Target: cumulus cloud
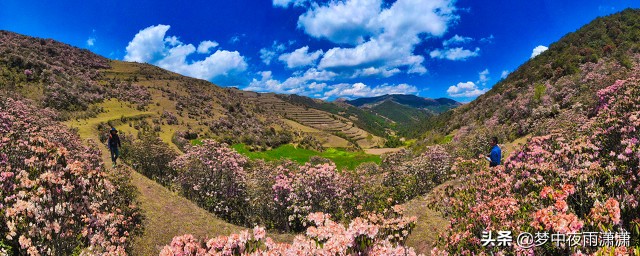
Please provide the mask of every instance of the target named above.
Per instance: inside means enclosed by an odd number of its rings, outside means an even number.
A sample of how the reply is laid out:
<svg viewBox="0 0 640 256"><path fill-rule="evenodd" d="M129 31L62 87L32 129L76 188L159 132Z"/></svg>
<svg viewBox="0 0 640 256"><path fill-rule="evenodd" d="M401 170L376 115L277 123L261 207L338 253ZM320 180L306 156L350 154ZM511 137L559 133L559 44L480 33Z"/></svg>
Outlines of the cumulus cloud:
<svg viewBox="0 0 640 256"><path fill-rule="evenodd" d="M415 94L419 90L414 86L405 84L393 85L387 85L387 84L371 87L362 83L348 83L328 84L328 82L333 80L339 75L333 72L311 68L304 72L296 72L297 75L290 77L283 81L274 78L271 71L266 71L260 72L260 78L254 78L252 82L242 90L262 92L272 92L290 94L296 94L325 99L332 99L340 97L350 98L378 96L386 94Z"/></svg>
<svg viewBox="0 0 640 256"><path fill-rule="evenodd" d="M424 57L413 53L416 45L422 42L423 35L442 36L446 31L450 23L457 20L456 9L452 0L398 0L391 4L386 3L381 0L345 0L310 4L306 12L299 17L298 26L311 36L317 38L325 39L337 44L350 45L349 47L340 46L327 50L321 59L318 67L335 71L346 71L352 74L369 74L363 70L371 68L388 71L397 69L411 73L424 74L427 70L423 65ZM295 1L282 1L274 0L274 5L287 6ZM388 75L388 72L379 72L380 75Z"/></svg>
<svg viewBox="0 0 640 256"><path fill-rule="evenodd" d="M166 33L171 26L165 25L157 25L140 30L129 43L126 49L125 61L141 62L153 64L161 67L184 75L211 81L219 81L221 80L230 81L229 78L244 72L247 68L247 64L244 57L239 52L235 51L217 50L203 60L191 61L187 59L191 54L198 52L207 54L212 47L217 47L217 43L210 41L204 41L199 44L198 48L191 44L185 44L180 42L176 36L166 37Z"/></svg>
<svg viewBox="0 0 640 256"><path fill-rule="evenodd" d="M397 68L387 69L389 68L382 68L368 67L370 68L366 68L358 70L352 75L352 78L362 77L373 76L381 76L387 78L395 75L401 72L401 70Z"/></svg>
<svg viewBox="0 0 640 256"><path fill-rule="evenodd" d="M533 49L530 59L531 58L533 58L539 55L543 52L547 50L548 48L548 47L541 45L538 46Z"/></svg>
<svg viewBox="0 0 640 256"><path fill-rule="evenodd" d="M467 43L473 41L473 38L469 37L460 36L456 34L451 38L442 42L443 46L448 47L446 46L453 45L458 45Z"/></svg>
<svg viewBox="0 0 640 256"><path fill-rule="evenodd" d="M489 71L490 70L486 69L480 72L479 73L479 79L478 83L483 85L487 85L486 84L490 78L488 77L489 73Z"/></svg>
<svg viewBox="0 0 640 256"><path fill-rule="evenodd" d="M87 46L93 46L95 43L96 39L94 37L90 37L86 42Z"/></svg>
<svg viewBox="0 0 640 256"><path fill-rule="evenodd" d="M414 94L418 92L418 89L414 86L406 84L390 85L380 85L375 87L371 87L365 84L361 83L347 84L349 83L342 83L340 84L332 85L330 90L324 93L324 99L335 98L348 98L350 99L362 97L372 97L379 96L387 94Z"/></svg>
<svg viewBox="0 0 640 256"><path fill-rule="evenodd" d="M200 42L200 43L197 49L197 52L203 54L210 53L210 49L213 48L217 47L219 45L217 42L213 41L207 41L209 40L205 41Z"/></svg>
<svg viewBox="0 0 640 256"><path fill-rule="evenodd" d="M509 74L510 73L509 70L503 70L501 74L501 79L503 79L507 78L507 77Z"/></svg>
<svg viewBox="0 0 640 256"><path fill-rule="evenodd" d="M272 77L272 71L262 71L260 80L254 78L244 90L260 92L273 92L280 93L305 95L310 96L321 92L326 88L327 84L320 81L326 81L332 79L337 74L326 71L319 71L315 69L310 69L306 72L298 76L289 77L283 82Z"/></svg>
<svg viewBox="0 0 640 256"><path fill-rule="evenodd" d="M129 43L126 49L126 54L124 58L125 61L140 62L150 62L161 57L166 48L164 39L166 33L171 26L166 25L159 25L155 26L151 26L139 31Z"/></svg>
<svg viewBox="0 0 640 256"><path fill-rule="evenodd" d="M487 88L483 89L479 89L477 85L473 82L470 81L466 82L461 82L456 85L453 85L448 88L447 92L449 96L454 97L476 97L483 94L488 90Z"/></svg>
<svg viewBox="0 0 640 256"><path fill-rule="evenodd" d="M282 54L279 58L279 60L287 64L287 67L290 68L304 67L305 66L314 65L317 59L323 54L322 49L314 52L308 53L309 47L305 46L289 53Z"/></svg>
<svg viewBox="0 0 640 256"><path fill-rule="evenodd" d="M479 56L480 49L477 46L474 51L460 47L455 48L447 49L436 49L430 52L430 58L445 59L456 61L457 60L465 60L469 58Z"/></svg>
<svg viewBox="0 0 640 256"><path fill-rule="evenodd" d="M275 40L270 48L261 48L259 52L261 60L267 65L270 65L271 61L279 54L285 51L287 47L283 44L279 43Z"/></svg>
<svg viewBox="0 0 640 256"><path fill-rule="evenodd" d="M376 21L381 10L381 0L350 0L346 1L331 1L327 6L316 6L299 17L298 26L303 29L308 34L317 38L325 38L335 43L346 43L354 45L365 42L366 37L373 35L380 26Z"/></svg>
<svg viewBox="0 0 640 256"><path fill-rule="evenodd" d="M273 0L273 5L279 7L283 7L285 8L289 6L289 5L298 6L303 6L309 0Z"/></svg>

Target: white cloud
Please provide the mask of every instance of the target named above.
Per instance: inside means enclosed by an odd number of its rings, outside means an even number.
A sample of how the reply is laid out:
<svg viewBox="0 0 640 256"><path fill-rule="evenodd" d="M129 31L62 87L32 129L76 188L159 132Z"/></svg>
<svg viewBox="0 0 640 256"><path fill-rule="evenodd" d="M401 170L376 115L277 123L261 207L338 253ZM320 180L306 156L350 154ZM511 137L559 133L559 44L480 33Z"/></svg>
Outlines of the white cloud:
<svg viewBox="0 0 640 256"><path fill-rule="evenodd" d="M185 44L179 41L176 36L165 37L166 33L171 26L165 25L158 25L149 27L139 31L129 43L126 49L125 61L129 61L150 63L161 67L184 75L202 79L211 80L227 78L237 75L245 71L248 66L244 58L239 52L235 51L218 50L204 59L205 60L190 61L186 58L197 51L196 47L191 44ZM198 48L203 51L208 51L215 42L211 41L205 41L200 43Z"/></svg>
<svg viewBox="0 0 640 256"><path fill-rule="evenodd" d="M339 97L344 97L348 98L377 96L387 94L415 94L419 90L414 86L405 84L391 85L386 84L373 87L368 86L362 83L356 83L352 84L346 83L342 83L330 85L326 82L332 80L339 75L329 71L311 68L303 73L299 71L297 76L290 77L283 81L278 80L273 77L271 71L266 71L260 72L260 79L254 78L252 82L242 90L262 92L272 92L290 94L296 94L325 99L331 99Z"/></svg>
<svg viewBox="0 0 640 256"><path fill-rule="evenodd" d="M314 7L299 17L298 26L304 29L307 34L317 38L325 38L335 43L346 43L354 45L365 42L366 37L373 35L379 27L379 25L376 20L380 14L382 1L380 0L348 0L346 1L331 1L327 6L318 6Z"/></svg>
<svg viewBox="0 0 640 256"><path fill-rule="evenodd" d="M169 36L171 37L167 37L163 40L167 43L172 46L176 46L182 44L182 42L175 36Z"/></svg>
<svg viewBox="0 0 640 256"><path fill-rule="evenodd" d="M395 75L401 72L401 70L397 68L389 69L385 68L381 68L369 67L370 68L366 68L358 70L352 75L352 78L362 77L373 76L381 76L387 78Z"/></svg>
<svg viewBox="0 0 640 256"><path fill-rule="evenodd" d="M208 41L203 41L198 45L197 50L198 53L205 54L210 53L210 49L213 48L217 47L219 45L217 42L213 41L210 41L206 40Z"/></svg>
<svg viewBox="0 0 640 256"><path fill-rule="evenodd" d="M537 56L548 49L548 47L541 45L538 46L533 49L530 59L531 58L533 58Z"/></svg>
<svg viewBox="0 0 640 256"><path fill-rule="evenodd" d="M351 84L343 83L330 86L330 90L324 93L324 99L344 97L345 98L349 98L351 99L361 97L372 97L379 96L387 94L414 94L418 92L418 89L414 86L406 84L390 85L380 85L375 87L371 87L365 84L361 83L357 83Z"/></svg>
<svg viewBox="0 0 640 256"><path fill-rule="evenodd" d="M282 7L286 8L287 7L291 4L293 4L293 6L302 6L309 0L273 0L273 5L278 7Z"/></svg>
<svg viewBox="0 0 640 256"><path fill-rule="evenodd" d="M479 89L476 84L470 81L466 82L461 82L456 85L450 86L447 91L448 95L452 97L476 97L483 94L488 90L487 88L483 89Z"/></svg>
<svg viewBox="0 0 640 256"><path fill-rule="evenodd" d="M279 43L275 40L270 48L263 48L259 50L261 60L267 65L270 65L271 61L279 54L286 50L286 46L283 44Z"/></svg>
<svg viewBox="0 0 640 256"><path fill-rule="evenodd" d="M319 50L311 53L308 52L309 48L308 45L298 49L290 53L282 54L279 58L279 60L285 62L288 68L294 68L307 66L314 65L317 59L323 54L323 50Z"/></svg>
<svg viewBox="0 0 640 256"><path fill-rule="evenodd" d="M87 46L93 46L95 43L96 39L94 37L90 37L86 42Z"/></svg>
<svg viewBox="0 0 640 256"><path fill-rule="evenodd" d="M151 26L139 31L129 43L126 49L126 54L124 58L125 61L140 62L149 62L160 57L165 49L165 45L164 38L165 34L170 27L167 25L158 25L156 26Z"/></svg>
<svg viewBox="0 0 640 256"><path fill-rule="evenodd" d="M486 84L490 78L488 77L489 73L489 71L490 70L486 69L480 72L479 73L479 79L478 83L483 85L487 85Z"/></svg>
<svg viewBox="0 0 640 256"><path fill-rule="evenodd" d="M509 70L503 70L501 74L501 79L503 79L507 78L507 77L509 74L510 73Z"/></svg>
<svg viewBox="0 0 640 256"><path fill-rule="evenodd" d="M463 44L473 41L473 38L460 36L456 34L451 38L447 40L443 41L442 45L446 47L450 45Z"/></svg>
<svg viewBox="0 0 640 256"><path fill-rule="evenodd" d="M393 70L397 68L410 73L424 74L427 70L423 65L424 57L413 53L415 46L421 42L423 35L442 36L446 31L450 23L458 19L453 0L398 0L391 4L385 2L381 0L345 0L343 1L330 1L325 4L312 3L306 12L299 17L298 26L311 36L328 40L334 43L351 45L351 47L336 47L327 51L322 58L318 67L323 69L340 70L353 74L359 73L366 74L357 71L372 67L376 69ZM282 2L294 3L290 0Z"/></svg>
<svg viewBox="0 0 640 256"><path fill-rule="evenodd" d="M465 60L469 58L479 56L480 49L477 46L474 51L468 50L461 47L446 49L436 49L430 52L430 57L433 58L453 60L453 61L460 60Z"/></svg>
<svg viewBox="0 0 640 256"><path fill-rule="evenodd" d="M373 67L391 70L398 67L408 66L410 73L424 74L426 70L423 65L424 57L419 55L413 55L412 50L398 46L393 43L382 40L373 39L363 44L359 45L354 48L332 48L325 53L318 66L324 69L359 69L367 67Z"/></svg>
<svg viewBox="0 0 640 256"><path fill-rule="evenodd" d="M480 42L483 43L493 43L494 38L495 38L493 34L490 35L490 36L483 38L480 39Z"/></svg>

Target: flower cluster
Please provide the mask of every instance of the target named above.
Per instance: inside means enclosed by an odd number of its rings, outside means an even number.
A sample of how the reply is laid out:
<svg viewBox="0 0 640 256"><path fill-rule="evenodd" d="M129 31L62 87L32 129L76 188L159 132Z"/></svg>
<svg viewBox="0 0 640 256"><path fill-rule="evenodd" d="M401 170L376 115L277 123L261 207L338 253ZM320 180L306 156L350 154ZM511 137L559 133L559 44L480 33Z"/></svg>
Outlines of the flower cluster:
<svg viewBox="0 0 640 256"><path fill-rule="evenodd" d="M170 163L170 167L174 169L178 175L176 181L180 187L183 194L188 198L199 204L204 208L234 223L244 223L246 204L246 173L244 167L248 160L243 156L231 149L225 144L221 144L212 140L204 140L202 145L190 148L188 152L178 157Z"/></svg>
<svg viewBox="0 0 640 256"><path fill-rule="evenodd" d="M351 183L349 177L338 172L334 164L325 164L315 165L308 163L297 169L289 170L280 166L278 175L273 186L274 196L273 200L282 207L287 209L289 214L288 219L292 227L302 228L301 224L309 213L321 211L343 216L349 213L346 203L346 199L351 196L348 194Z"/></svg>
<svg viewBox="0 0 640 256"><path fill-rule="evenodd" d="M404 246L404 241L415 224L415 218L409 219L396 214L395 216L371 215L365 218L357 218L346 227L332 220L330 215L319 212L305 216L310 225L303 235L298 235L291 244L281 243L276 243L270 238L265 236L264 228L254 227L253 232L245 231L227 236L221 236L202 242L191 235L175 236L170 245L165 246L160 254L164 256L175 255L323 255L417 255L412 248Z"/></svg>
<svg viewBox="0 0 640 256"><path fill-rule="evenodd" d="M169 125L176 125L178 124L178 120L176 115L174 113L165 110L162 115L161 117L167 121L165 122Z"/></svg>
<svg viewBox="0 0 640 256"><path fill-rule="evenodd" d="M419 195L427 193L434 187L449 179L451 167L453 159L447 152L443 146L428 146L423 153L416 155L406 149L385 157L381 167L385 170L383 184L392 189L392 198L399 202L405 202Z"/></svg>
<svg viewBox="0 0 640 256"><path fill-rule="evenodd" d="M119 174L109 175L103 170L99 151L82 145L79 138L53 119L49 112L37 109L24 102L8 99L0 103L0 194L0 231L3 235L0 239L0 244L9 245L12 254L40 255L45 254L71 254L74 250L83 248L96 253L107 253L124 254L130 243L131 237L140 226L140 213L135 207L132 195L123 194L123 184L116 178Z"/></svg>

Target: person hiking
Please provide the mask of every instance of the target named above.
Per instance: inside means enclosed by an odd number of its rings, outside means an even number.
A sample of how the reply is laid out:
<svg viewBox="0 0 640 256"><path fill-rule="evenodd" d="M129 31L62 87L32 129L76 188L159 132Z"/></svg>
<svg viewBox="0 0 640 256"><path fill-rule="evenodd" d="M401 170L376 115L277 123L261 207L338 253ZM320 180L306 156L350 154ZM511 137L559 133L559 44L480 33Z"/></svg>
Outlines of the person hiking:
<svg viewBox="0 0 640 256"><path fill-rule="evenodd" d="M114 169L116 167L117 159L119 156L119 147L121 147L121 144L120 139L117 133L119 132L114 128L110 128L112 129L109 132L109 136L107 144L109 148Z"/></svg>
<svg viewBox="0 0 640 256"><path fill-rule="evenodd" d="M501 164L501 149L498 145L498 138L494 136L495 137L492 137L490 142L491 148L490 154L486 156L486 158L489 162L489 167L493 167L497 166Z"/></svg>

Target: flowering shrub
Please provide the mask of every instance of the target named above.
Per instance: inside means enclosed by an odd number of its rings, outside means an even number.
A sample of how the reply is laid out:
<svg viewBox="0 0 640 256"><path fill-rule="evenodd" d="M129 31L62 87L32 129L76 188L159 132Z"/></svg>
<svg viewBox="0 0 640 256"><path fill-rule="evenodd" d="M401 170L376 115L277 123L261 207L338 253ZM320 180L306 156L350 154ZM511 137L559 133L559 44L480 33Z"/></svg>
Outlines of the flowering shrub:
<svg viewBox="0 0 640 256"><path fill-rule="evenodd" d="M9 99L0 103L0 196L0 233L4 234L0 239L1 250L9 250L9 254L26 254L30 255L51 254L71 254L74 250L85 249L97 253L105 252L109 253L124 254L130 243L131 235L140 227L140 215L134 204L130 187L121 182L126 182L121 174L114 173L111 179L103 169L99 152L93 148L82 146L77 135L70 132L63 126L53 121L50 111L44 111L31 107L23 102Z"/></svg>
<svg viewBox="0 0 640 256"><path fill-rule="evenodd" d="M402 212L401 208L397 207L385 214L371 214L361 218L356 218L346 227L331 220L331 216L320 212L308 214L304 220L309 224L304 235L298 235L291 244L276 243L270 238L265 236L265 229L258 227L254 228L252 234L248 231L243 231L238 234L216 237L205 242L196 239L191 235L174 237L170 245L165 246L160 254L164 256L171 255L416 255L415 251L411 248L404 246L404 242L415 225L415 218L406 218L401 216Z"/></svg>
<svg viewBox="0 0 640 256"><path fill-rule="evenodd" d="M348 193L350 184L350 177L340 174L333 163L327 164L314 165L308 163L297 169L289 170L280 166L278 175L273 186L274 196L273 200L279 205L287 210L288 218L291 227L295 230L300 230L303 226L305 217L310 213L319 211L332 213L341 218L349 214L350 209L346 207L346 198L352 196Z"/></svg>
<svg viewBox="0 0 640 256"><path fill-rule="evenodd" d="M126 136L121 137L123 144L121 149L122 153L122 158L130 164L135 170L152 179L164 185L170 185L176 174L173 169L168 165L179 155L156 135L150 132L142 132L137 140L132 141L130 137Z"/></svg>
<svg viewBox="0 0 640 256"><path fill-rule="evenodd" d="M165 110L162 115L161 117L167 121L165 122L169 125L176 125L178 124L178 120L176 115L174 113Z"/></svg>
<svg viewBox="0 0 640 256"><path fill-rule="evenodd" d="M130 82L114 81L112 80L106 88L109 89L106 96L133 103L139 106L146 106L151 100L151 95L147 88Z"/></svg>
<svg viewBox="0 0 640 256"><path fill-rule="evenodd" d="M228 148L226 144L221 144L211 140L203 140L203 145L192 147L184 154L180 156L170 163L171 167L176 170L178 175L176 180L183 194L206 209L231 222L240 224L244 223L246 214L246 173L244 167L247 162L245 157Z"/></svg>
<svg viewBox="0 0 640 256"><path fill-rule="evenodd" d="M597 115L583 124L583 134L574 138L566 138L569 133L553 134L532 138L518 151L511 154L503 166L490 169L477 160L457 162L453 171L459 171L461 166L466 169L464 182L468 187L449 187L447 197L436 203L451 208L447 213L451 218L451 227L434 251L437 255L443 249L450 253L459 254L499 252L505 253L513 251L539 254L596 253L609 252L613 249L581 246L576 247L558 246L548 243L542 246L526 249L517 247L515 243L510 247L482 247L480 241L482 231L511 230L516 235L522 232L543 232L568 234L574 232L610 232L625 230L630 232L632 247L640 246L640 224L638 198L640 194L639 170L640 148L638 144L640 124L640 81L636 79L618 80L612 85L598 92L599 105ZM615 248L615 254L631 249L623 247Z"/></svg>
<svg viewBox="0 0 640 256"><path fill-rule="evenodd" d="M417 196L428 192L434 187L449 179L451 166L453 159L442 146L430 146L422 153L416 156L411 152L404 150L391 155L385 158L382 165L386 172L384 176L383 184L387 187L391 189L391 197L398 202L405 202Z"/></svg>

